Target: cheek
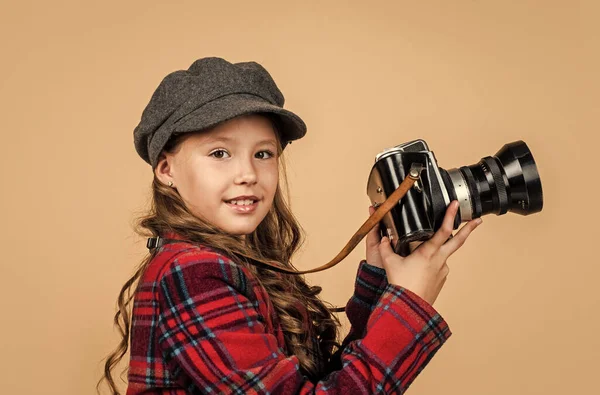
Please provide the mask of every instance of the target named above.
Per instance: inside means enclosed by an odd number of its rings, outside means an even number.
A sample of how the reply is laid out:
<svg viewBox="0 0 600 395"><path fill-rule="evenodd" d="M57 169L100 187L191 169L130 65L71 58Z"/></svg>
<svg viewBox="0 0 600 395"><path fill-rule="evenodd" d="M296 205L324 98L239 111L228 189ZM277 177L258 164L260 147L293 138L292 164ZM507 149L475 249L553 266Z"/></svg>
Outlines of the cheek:
<svg viewBox="0 0 600 395"><path fill-rule="evenodd" d="M277 187L277 185L279 181L279 173L277 168L273 168L275 169L270 169L270 171L265 175L264 179L270 194L274 194Z"/></svg>
<svg viewBox="0 0 600 395"><path fill-rule="evenodd" d="M186 171L181 177L180 185L178 188L179 193L187 204L197 208L203 206L203 203L206 203L206 196L210 195L213 190L214 190L215 186L211 184L211 178L209 174L204 174L207 172L202 172Z"/></svg>

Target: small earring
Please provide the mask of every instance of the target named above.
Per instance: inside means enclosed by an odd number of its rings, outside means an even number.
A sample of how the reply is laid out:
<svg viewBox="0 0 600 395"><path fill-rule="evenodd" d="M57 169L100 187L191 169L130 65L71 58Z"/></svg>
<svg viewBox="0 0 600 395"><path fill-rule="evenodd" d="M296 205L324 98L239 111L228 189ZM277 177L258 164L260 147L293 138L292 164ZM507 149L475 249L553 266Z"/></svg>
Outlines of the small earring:
<svg viewBox="0 0 600 395"><path fill-rule="evenodd" d="M173 182L171 181L169 181L168 185L169 187L173 187Z"/></svg>

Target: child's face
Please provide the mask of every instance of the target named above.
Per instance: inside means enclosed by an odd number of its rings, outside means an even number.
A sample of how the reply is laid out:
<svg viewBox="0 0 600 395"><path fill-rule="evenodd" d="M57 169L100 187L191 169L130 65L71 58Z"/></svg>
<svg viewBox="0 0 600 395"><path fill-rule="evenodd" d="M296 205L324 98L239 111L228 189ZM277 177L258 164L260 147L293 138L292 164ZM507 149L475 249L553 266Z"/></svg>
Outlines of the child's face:
<svg viewBox="0 0 600 395"><path fill-rule="evenodd" d="M257 115L251 115L232 119L207 132L193 133L185 138L176 152L167 154L156 168L163 178L171 174L165 183L171 180L188 208L196 215L207 220L231 234L244 235L252 233L267 214L273 202L278 180L277 140L272 125L267 118ZM245 195L255 195L259 200L250 206L240 206L248 202L237 201L237 206L226 201Z"/></svg>

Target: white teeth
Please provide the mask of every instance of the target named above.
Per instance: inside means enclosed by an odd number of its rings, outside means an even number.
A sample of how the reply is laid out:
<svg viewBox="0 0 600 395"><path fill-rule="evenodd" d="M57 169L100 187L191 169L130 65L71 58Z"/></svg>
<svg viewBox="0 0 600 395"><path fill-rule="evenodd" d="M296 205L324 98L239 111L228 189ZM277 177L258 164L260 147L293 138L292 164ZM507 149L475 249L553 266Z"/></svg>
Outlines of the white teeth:
<svg viewBox="0 0 600 395"><path fill-rule="evenodd" d="M243 200L235 201L237 200L233 200L228 203L239 205L250 205L254 203L254 201L252 200Z"/></svg>

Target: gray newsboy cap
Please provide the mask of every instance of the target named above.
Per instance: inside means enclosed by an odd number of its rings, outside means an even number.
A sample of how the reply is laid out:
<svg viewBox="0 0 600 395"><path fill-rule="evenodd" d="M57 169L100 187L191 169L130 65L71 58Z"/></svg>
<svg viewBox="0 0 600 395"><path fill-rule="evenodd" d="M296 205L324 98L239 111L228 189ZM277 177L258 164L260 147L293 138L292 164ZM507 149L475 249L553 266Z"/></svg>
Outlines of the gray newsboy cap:
<svg viewBox="0 0 600 395"><path fill-rule="evenodd" d="M167 75L160 83L143 112L140 122L134 130L134 145L139 155L155 169L160 153L173 133L197 131L212 127L222 122L244 114L263 112L275 114L283 148L291 141L303 137L306 132L306 126L302 119L290 111L283 109L284 97L267 70L256 62L231 63L221 58L209 57L196 60L187 70L177 70Z"/></svg>

